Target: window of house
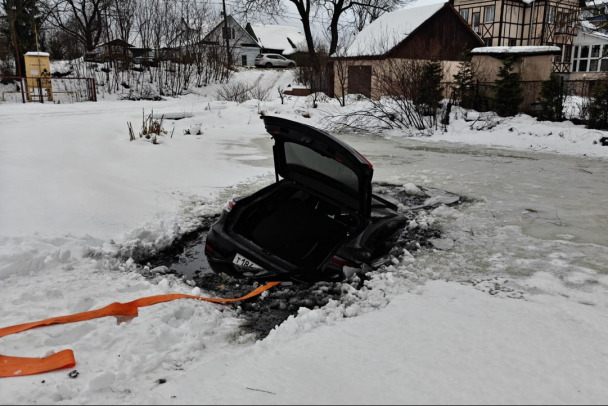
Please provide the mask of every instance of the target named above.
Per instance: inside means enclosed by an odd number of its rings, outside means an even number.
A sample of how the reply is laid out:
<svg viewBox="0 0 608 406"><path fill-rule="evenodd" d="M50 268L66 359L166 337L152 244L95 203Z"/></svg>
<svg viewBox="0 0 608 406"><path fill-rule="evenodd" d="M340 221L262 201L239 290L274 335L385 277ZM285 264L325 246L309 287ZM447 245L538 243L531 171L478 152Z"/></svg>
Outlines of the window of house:
<svg viewBox="0 0 608 406"><path fill-rule="evenodd" d="M556 33L569 33L571 27L575 27L576 23L574 16L576 14L565 12L557 12L554 19L556 23Z"/></svg>
<svg viewBox="0 0 608 406"><path fill-rule="evenodd" d="M569 63L571 62L572 58L572 45L568 45L570 44L564 46L563 58L564 62Z"/></svg>
<svg viewBox="0 0 608 406"><path fill-rule="evenodd" d="M572 54L572 72L608 72L608 44L604 44L602 45L592 45L574 46Z"/></svg>
<svg viewBox="0 0 608 406"><path fill-rule="evenodd" d="M461 17L468 23L469 11L468 9L461 9L460 12Z"/></svg>
<svg viewBox="0 0 608 406"><path fill-rule="evenodd" d="M480 17L480 13L478 12L472 14L472 29L477 33L479 33Z"/></svg>
<svg viewBox="0 0 608 406"><path fill-rule="evenodd" d="M562 61L562 55L560 54L556 55L555 55L554 59L554 63L561 63Z"/></svg>
<svg viewBox="0 0 608 406"><path fill-rule="evenodd" d="M487 6L485 7L485 11L484 22L487 23L492 23L494 22L495 14L495 5L490 5L492 6Z"/></svg>
<svg viewBox="0 0 608 406"><path fill-rule="evenodd" d="M226 27L222 27L222 31L223 37L224 39L228 39L230 40L235 39L235 28L231 27L228 27L228 29L226 32Z"/></svg>
<svg viewBox="0 0 608 406"><path fill-rule="evenodd" d="M597 72L598 70L599 59L593 59L589 61L589 66L588 71L591 72Z"/></svg>
<svg viewBox="0 0 608 406"><path fill-rule="evenodd" d="M547 12L547 21L548 23L552 23L554 22L555 12L555 7L553 6L549 6Z"/></svg>

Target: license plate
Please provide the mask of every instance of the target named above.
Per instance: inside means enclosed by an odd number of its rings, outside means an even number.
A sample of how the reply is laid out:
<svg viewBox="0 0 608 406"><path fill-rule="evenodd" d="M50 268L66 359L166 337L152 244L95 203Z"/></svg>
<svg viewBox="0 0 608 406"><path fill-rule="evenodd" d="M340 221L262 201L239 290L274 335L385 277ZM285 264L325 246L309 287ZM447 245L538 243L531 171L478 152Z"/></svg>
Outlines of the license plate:
<svg viewBox="0 0 608 406"><path fill-rule="evenodd" d="M262 270L263 268L256 264L252 261L237 253L234 258L232 263L240 267L251 270Z"/></svg>

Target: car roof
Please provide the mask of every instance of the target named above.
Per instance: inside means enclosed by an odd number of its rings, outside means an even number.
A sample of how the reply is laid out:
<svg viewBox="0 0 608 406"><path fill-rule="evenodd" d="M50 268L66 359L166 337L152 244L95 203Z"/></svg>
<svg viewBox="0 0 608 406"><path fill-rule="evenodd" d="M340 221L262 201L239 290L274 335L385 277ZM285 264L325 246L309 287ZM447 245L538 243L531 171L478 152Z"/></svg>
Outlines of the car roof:
<svg viewBox="0 0 608 406"><path fill-rule="evenodd" d="M353 148L341 140L317 128L285 118L273 116L263 116L267 132L274 138L275 142L273 149L275 168L277 175L295 182L324 196L344 208L355 212L363 216L369 216L371 212L371 182L373 174L373 166L369 161Z"/></svg>

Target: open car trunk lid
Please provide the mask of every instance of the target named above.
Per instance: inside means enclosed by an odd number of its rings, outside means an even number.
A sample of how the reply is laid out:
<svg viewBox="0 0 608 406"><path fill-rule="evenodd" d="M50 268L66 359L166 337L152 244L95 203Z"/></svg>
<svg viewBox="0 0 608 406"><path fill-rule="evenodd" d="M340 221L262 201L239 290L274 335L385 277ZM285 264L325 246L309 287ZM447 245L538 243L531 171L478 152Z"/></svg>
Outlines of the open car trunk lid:
<svg viewBox="0 0 608 406"><path fill-rule="evenodd" d="M370 162L355 150L332 135L307 125L272 116L263 116L266 128L276 142L273 148L276 175L300 184L309 189L314 191L343 208L357 214L362 220L369 219L371 211L371 182L373 174L373 168Z"/></svg>

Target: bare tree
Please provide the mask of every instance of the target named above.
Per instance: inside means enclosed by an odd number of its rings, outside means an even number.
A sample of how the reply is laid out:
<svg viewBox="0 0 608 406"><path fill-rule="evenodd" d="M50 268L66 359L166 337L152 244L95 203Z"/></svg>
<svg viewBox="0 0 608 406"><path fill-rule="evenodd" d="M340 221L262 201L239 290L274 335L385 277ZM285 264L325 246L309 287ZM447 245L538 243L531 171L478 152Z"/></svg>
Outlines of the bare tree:
<svg viewBox="0 0 608 406"><path fill-rule="evenodd" d="M246 17L252 14L261 14L269 16L283 16L286 10L283 1L293 4L296 8L301 20L308 51L311 61L311 65L318 68L319 64L315 48L311 22L311 18L314 14L313 7L320 1L310 0L243 0L237 8L237 13Z"/></svg>
<svg viewBox="0 0 608 406"><path fill-rule="evenodd" d="M99 44L104 32L104 16L110 8L110 0L42 0L41 5L48 16L48 22L52 25L62 30L76 38L82 43L86 51L91 51Z"/></svg>
<svg viewBox="0 0 608 406"><path fill-rule="evenodd" d="M332 118L332 126L334 130L364 131L388 129L397 129L410 130L425 133L432 130L433 122L433 117L426 117L418 106L414 103L413 98L421 78L424 66L426 62L421 60L399 59L386 59L382 64L374 67L372 80L374 84L372 91L376 96L362 101L362 107L348 113L337 115Z"/></svg>
<svg viewBox="0 0 608 406"><path fill-rule="evenodd" d="M355 27L358 32L362 31L364 27L368 25L382 15L383 13L393 11L412 1L410 0L401 0L397 1L391 0L360 0L354 3L353 2L352 11Z"/></svg>
<svg viewBox="0 0 608 406"><path fill-rule="evenodd" d="M362 1L356 0L243 0L237 12L245 16L254 13L277 16L285 15L285 3L291 3L296 9L301 20L312 68L317 70L321 68L319 59L317 55L311 21L314 16L321 12L325 12L330 20L326 28L330 33L328 54L332 55L338 48L340 41L340 24L342 19L356 5L362 8L375 8L375 15L379 15L384 12L389 11L402 4L404 0L366 0Z"/></svg>
<svg viewBox="0 0 608 406"><path fill-rule="evenodd" d="M135 16L137 4L137 0L110 0L107 16L108 25L107 26L107 34L109 39L119 38L125 41L129 42L130 40L135 21Z"/></svg>
<svg viewBox="0 0 608 406"><path fill-rule="evenodd" d="M348 74L348 68L349 64L346 58L346 50L350 44L340 47L333 56L331 60L331 73L328 77L333 78L334 83L328 84L333 87L332 92L342 107L346 105L346 96L348 92L347 88Z"/></svg>
<svg viewBox="0 0 608 406"><path fill-rule="evenodd" d="M340 20L344 17L347 12L352 12L357 11L361 12L365 11L375 19L386 12L392 11L406 2L404 0L320 0L321 6L325 9L330 20L329 30L330 32L330 39L329 54L333 55L338 48L340 37Z"/></svg>

